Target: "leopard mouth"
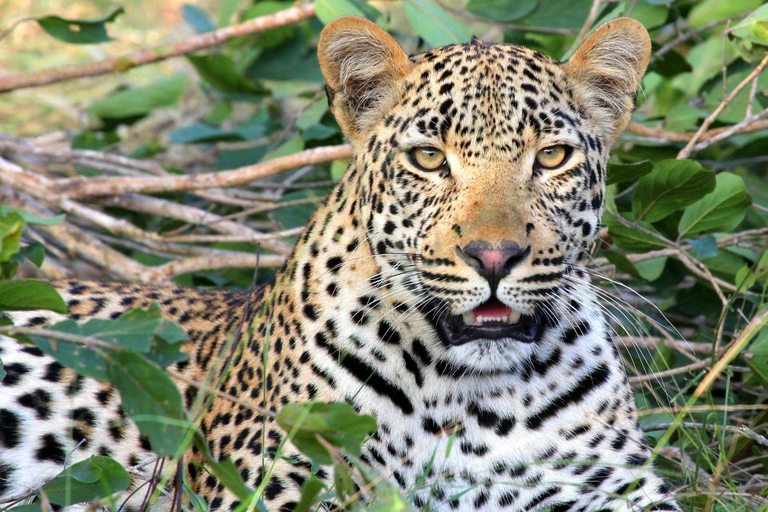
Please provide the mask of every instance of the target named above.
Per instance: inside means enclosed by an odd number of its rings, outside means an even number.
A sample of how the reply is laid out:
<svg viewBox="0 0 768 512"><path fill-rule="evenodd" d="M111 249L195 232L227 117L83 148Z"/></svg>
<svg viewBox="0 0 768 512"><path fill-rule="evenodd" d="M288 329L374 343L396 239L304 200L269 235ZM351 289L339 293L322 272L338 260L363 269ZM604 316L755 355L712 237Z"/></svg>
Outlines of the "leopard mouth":
<svg viewBox="0 0 768 512"><path fill-rule="evenodd" d="M491 298L471 311L460 315L442 316L438 318L432 318L433 322L444 342L449 345L456 346L479 340L494 340L509 339L525 343L531 343L538 340L542 329L539 315L524 315L508 307L495 298Z"/></svg>

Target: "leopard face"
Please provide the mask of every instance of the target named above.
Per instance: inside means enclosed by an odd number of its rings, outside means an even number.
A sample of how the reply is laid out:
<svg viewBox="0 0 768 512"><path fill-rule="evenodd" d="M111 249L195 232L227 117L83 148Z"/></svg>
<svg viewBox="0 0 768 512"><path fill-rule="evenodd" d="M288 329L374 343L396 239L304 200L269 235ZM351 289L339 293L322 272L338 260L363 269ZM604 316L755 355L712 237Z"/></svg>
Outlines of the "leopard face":
<svg viewBox="0 0 768 512"><path fill-rule="evenodd" d="M349 19L345 25L327 28L319 49L334 112L355 146L358 202L371 251L386 263L382 275L417 293L419 309L427 315L445 347L447 358L485 368L508 368L531 354L533 345L556 319L569 314L571 283L580 276L581 265L595 240L603 208L608 150L628 119L637 85L647 63L648 43L644 30L630 20L607 25L593 35L568 62L562 63L523 47L484 43L477 39L407 58L390 37L366 26L370 38L363 42L356 22ZM607 50L621 45L639 46L641 51L629 53L622 68Z"/></svg>

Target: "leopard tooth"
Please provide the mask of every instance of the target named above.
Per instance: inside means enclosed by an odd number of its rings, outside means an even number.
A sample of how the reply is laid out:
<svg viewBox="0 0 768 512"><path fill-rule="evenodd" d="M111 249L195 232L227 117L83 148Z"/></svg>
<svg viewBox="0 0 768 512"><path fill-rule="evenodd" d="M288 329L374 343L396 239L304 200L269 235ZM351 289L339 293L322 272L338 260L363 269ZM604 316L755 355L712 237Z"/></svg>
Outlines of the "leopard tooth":
<svg viewBox="0 0 768 512"><path fill-rule="evenodd" d="M522 314L518 311L514 311L514 309L508 316L506 321L510 324L514 324L520 321L521 315Z"/></svg>
<svg viewBox="0 0 768 512"><path fill-rule="evenodd" d="M475 312L470 311L463 314L462 317L465 324L466 325L474 325L476 321L476 317L474 313Z"/></svg>

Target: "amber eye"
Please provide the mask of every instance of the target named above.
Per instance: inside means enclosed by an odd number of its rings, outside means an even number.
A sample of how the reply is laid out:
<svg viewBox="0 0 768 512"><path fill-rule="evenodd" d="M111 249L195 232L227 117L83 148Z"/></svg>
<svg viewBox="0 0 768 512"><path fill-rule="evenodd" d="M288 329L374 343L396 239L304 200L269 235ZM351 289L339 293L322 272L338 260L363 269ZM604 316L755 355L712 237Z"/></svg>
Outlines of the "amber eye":
<svg viewBox="0 0 768 512"><path fill-rule="evenodd" d="M569 155L568 147L563 145L555 145L540 150L536 156L536 161L539 166L549 169L553 169L564 163Z"/></svg>
<svg viewBox="0 0 768 512"><path fill-rule="evenodd" d="M412 162L419 168L424 171L434 171L443 168L446 164L445 154L441 151L435 148L429 147L419 147L411 150L410 155Z"/></svg>

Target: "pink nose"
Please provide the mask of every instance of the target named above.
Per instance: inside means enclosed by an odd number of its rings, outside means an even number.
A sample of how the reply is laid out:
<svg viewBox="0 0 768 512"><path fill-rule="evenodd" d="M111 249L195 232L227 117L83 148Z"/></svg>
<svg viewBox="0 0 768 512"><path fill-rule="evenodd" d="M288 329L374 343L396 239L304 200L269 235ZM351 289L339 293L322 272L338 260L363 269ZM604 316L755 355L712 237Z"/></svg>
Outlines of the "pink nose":
<svg viewBox="0 0 768 512"><path fill-rule="evenodd" d="M514 267L525 259L529 252L530 247L522 248L517 243L505 240L497 247L493 246L487 242L476 240L457 250L460 256L483 277L488 280L494 290L501 279L509 274Z"/></svg>

